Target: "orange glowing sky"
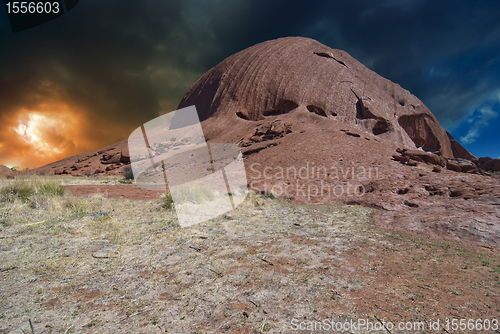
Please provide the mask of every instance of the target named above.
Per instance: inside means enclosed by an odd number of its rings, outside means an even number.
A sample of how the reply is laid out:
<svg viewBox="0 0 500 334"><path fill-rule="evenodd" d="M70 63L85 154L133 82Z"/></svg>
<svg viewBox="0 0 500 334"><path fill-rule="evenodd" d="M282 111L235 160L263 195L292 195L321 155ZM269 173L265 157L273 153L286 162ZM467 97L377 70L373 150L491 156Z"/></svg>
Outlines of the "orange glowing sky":
<svg viewBox="0 0 500 334"><path fill-rule="evenodd" d="M46 79L40 78L31 85L19 86L18 91L10 95L4 93L4 99L0 98L0 139L0 164L19 169L34 169L65 158L107 146L127 138L136 127L166 111L174 110L177 102L169 103L162 99L146 98L140 92L136 96L116 85L100 86L88 81L83 89L79 83L80 77L70 75L59 69L69 83L65 85ZM138 91L132 85L132 90Z"/></svg>
<svg viewBox="0 0 500 334"><path fill-rule="evenodd" d="M91 123L92 116L64 103L53 103L41 104L35 109L21 109L14 113L9 114L8 118L4 117L0 126L0 160L2 164L20 169L32 169L77 154L101 147L122 139L119 133L125 133L124 129L101 122Z"/></svg>
<svg viewBox="0 0 500 334"><path fill-rule="evenodd" d="M10 132L11 140L8 145L16 149L10 151L11 155L11 165L15 165L21 168L34 168L63 158L69 154L73 153L77 147L86 146L77 136L81 134L79 126L80 122L79 117L64 107L64 110L50 111L39 111L21 110L17 116L17 121L6 131Z"/></svg>
<svg viewBox="0 0 500 334"><path fill-rule="evenodd" d="M103 89L87 95L85 89L74 90L73 85L64 85L42 78L39 82L19 93L14 103L4 103L6 107L0 115L0 164L19 169L33 169L75 155L107 146L127 138L136 127L163 112L173 110L176 104L160 100L155 106L154 99L142 98L139 93L137 98L118 89L111 97L108 90L105 94ZM150 109L150 115L144 112L145 107ZM75 80L74 77L67 76L67 80ZM150 100L154 103L143 103Z"/></svg>

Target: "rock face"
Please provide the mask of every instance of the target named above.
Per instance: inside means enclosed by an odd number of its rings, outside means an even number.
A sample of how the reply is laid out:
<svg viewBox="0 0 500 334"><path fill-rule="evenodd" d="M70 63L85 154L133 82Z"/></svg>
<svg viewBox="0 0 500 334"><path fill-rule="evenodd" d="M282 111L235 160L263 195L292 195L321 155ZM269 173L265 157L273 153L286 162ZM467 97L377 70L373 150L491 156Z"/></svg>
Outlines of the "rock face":
<svg viewBox="0 0 500 334"><path fill-rule="evenodd" d="M19 174L63 175L88 176L102 174L117 176L122 176L126 174L126 170L130 165L130 158L128 150L128 141L124 140L109 146L96 150L69 157L35 169L27 171L20 171Z"/></svg>
<svg viewBox="0 0 500 334"><path fill-rule="evenodd" d="M344 52L332 49L308 38L283 38L258 44L229 57L203 75L188 91L181 102L179 108L196 105L206 139L214 143L231 143L239 145L243 154L249 187L258 192L270 192L298 203L341 203L365 205L379 210L374 216L375 224L392 229L410 230L421 235L484 244L497 248L500 243L500 176L484 173L478 166L497 168L493 159L477 159L441 127L433 115L420 100L406 90L370 70Z"/></svg>
<svg viewBox="0 0 500 334"><path fill-rule="evenodd" d="M447 132L446 132L449 139L450 140L454 158L458 158L470 160L474 160L477 158L476 157L466 150L463 146L459 144L453 136Z"/></svg>
<svg viewBox="0 0 500 334"><path fill-rule="evenodd" d="M250 121L264 120L268 117L300 111L316 114L327 119L333 119L355 127L367 133L377 136L379 140L392 142L401 147L412 149L420 148L447 158L460 158L469 159L474 157L452 138L439 124L435 117L421 101L405 89L371 71L344 51L332 49L312 39L297 37L290 37L268 41L248 48L229 57L202 76L188 91L181 102L179 108L196 105L201 121L213 116L225 118L234 117Z"/></svg>
<svg viewBox="0 0 500 334"><path fill-rule="evenodd" d="M488 161L480 166L483 169L488 171L499 172L500 172L500 159L492 159Z"/></svg>

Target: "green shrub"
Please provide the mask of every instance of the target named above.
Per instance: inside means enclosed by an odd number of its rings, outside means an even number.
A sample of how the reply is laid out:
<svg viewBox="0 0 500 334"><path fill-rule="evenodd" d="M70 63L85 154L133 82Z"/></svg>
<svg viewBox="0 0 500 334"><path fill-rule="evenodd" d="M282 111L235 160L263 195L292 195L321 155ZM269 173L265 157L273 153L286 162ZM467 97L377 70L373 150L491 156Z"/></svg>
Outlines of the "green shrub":
<svg viewBox="0 0 500 334"><path fill-rule="evenodd" d="M41 184L37 192L43 195L56 195L60 196L64 195L64 189L59 183L55 182L48 182Z"/></svg>
<svg viewBox="0 0 500 334"><path fill-rule="evenodd" d="M262 195L265 198L272 199L276 199L275 195L273 193L269 192L263 192Z"/></svg>
<svg viewBox="0 0 500 334"><path fill-rule="evenodd" d="M129 166L127 166L122 169L123 175L126 180L132 180L134 179L134 175L131 167Z"/></svg>
<svg viewBox="0 0 500 334"><path fill-rule="evenodd" d="M173 204L174 202L172 197L170 193L166 193L161 196L162 203L162 207L163 207L168 210L170 210L173 208Z"/></svg>

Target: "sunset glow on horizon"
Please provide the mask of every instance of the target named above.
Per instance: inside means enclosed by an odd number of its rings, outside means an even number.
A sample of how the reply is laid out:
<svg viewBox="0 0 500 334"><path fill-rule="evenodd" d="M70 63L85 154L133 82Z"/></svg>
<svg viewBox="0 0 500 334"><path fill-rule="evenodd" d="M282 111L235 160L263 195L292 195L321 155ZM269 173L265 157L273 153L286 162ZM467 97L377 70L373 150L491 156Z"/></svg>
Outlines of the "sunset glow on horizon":
<svg viewBox="0 0 500 334"><path fill-rule="evenodd" d="M83 102L73 97L67 88L50 80L42 80L30 87L26 86L25 91L17 97L16 102L5 107L4 113L0 115L0 165L15 167L20 170L37 168L68 157L104 147L126 138L131 130L125 122L115 120L102 110L113 109L113 104L95 108L93 98L88 98ZM130 125L131 129L135 124Z"/></svg>
<svg viewBox="0 0 500 334"><path fill-rule="evenodd" d="M0 155L1 159L0 164L21 169L31 169L40 167L50 163L106 145L103 141L107 137L96 135L103 132L103 123L93 125L89 118L85 113L73 111L69 106L62 104L56 105L45 105L35 110L22 109L1 125L4 142L0 144L1 151Z"/></svg>
<svg viewBox="0 0 500 334"><path fill-rule="evenodd" d="M45 137L47 130L57 131L58 128L64 128L65 124L59 119L51 119L39 112L27 112L25 117L29 120L20 120L18 128L14 128L18 135L22 138L41 154L46 155L54 155L63 153L63 150L48 143Z"/></svg>
<svg viewBox="0 0 500 334"><path fill-rule="evenodd" d="M14 118L10 120L10 126L4 129L10 139L4 158L4 164L12 167L15 166L21 169L30 168L36 168L44 165L64 158L73 153L76 154L75 149L80 146L76 135L79 133L79 117L66 108L57 107L53 111L31 110L20 110Z"/></svg>

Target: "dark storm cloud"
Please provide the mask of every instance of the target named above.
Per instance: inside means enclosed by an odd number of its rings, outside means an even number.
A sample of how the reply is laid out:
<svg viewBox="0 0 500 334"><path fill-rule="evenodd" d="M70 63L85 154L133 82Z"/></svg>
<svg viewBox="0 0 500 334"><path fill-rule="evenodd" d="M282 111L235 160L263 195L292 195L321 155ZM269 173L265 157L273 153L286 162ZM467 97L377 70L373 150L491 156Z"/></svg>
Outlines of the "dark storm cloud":
<svg viewBox="0 0 500 334"><path fill-rule="evenodd" d="M413 1L404 6L388 5L392 2L387 2L353 16L342 25L342 35L347 42L345 48L351 50L352 54L380 74L400 84L422 99L435 114L445 127L454 125L500 89L500 81L497 76L500 71L500 27L498 19L500 12L499 2L485 1L467 2L459 1Z"/></svg>
<svg viewBox="0 0 500 334"><path fill-rule="evenodd" d="M0 88L2 92L9 92L7 101L2 100L2 104L15 106L28 103L37 95L43 100L39 87L42 82L52 82L62 89L63 98L77 104L85 106L89 113L98 118L107 117L114 120L118 116L134 117L136 115L147 114L158 108L155 93L159 88L153 87L154 81L148 77L148 67L154 56L154 40L162 29L167 31L175 22L176 6L168 6L166 13L164 22L147 22L148 12L154 12L154 8L140 5L136 2L131 2L125 6L117 1L88 1L79 5L75 15L70 14L42 26L13 35L3 31L2 42L7 54L0 64L2 73ZM168 2L162 2L165 7Z"/></svg>
<svg viewBox="0 0 500 334"><path fill-rule="evenodd" d="M6 15L0 11L0 112L4 119L22 108L35 110L48 100L57 99L85 116L92 128L86 132L89 136L100 137L103 145L127 137L131 130L161 113L174 110L184 93L199 76L226 57L244 48L269 39L297 35L314 38L331 47L344 49L371 69L406 88L423 100L445 127L453 127L490 99L497 98L500 90L500 26L498 22L500 4L496 1L428 1L424 0L358 1L305 1L221 0L161 1L83 0L68 14L38 27L14 34L8 28ZM0 143L9 141L0 132Z"/></svg>
<svg viewBox="0 0 500 334"><path fill-rule="evenodd" d="M455 125L485 101L495 96L500 87L500 19L500 3L496 1L390 1L344 1L304 2L276 1L267 3L253 2L251 8L246 8L249 15L233 20L242 24L231 25L232 29L225 29L224 20L218 20L215 27L219 36L224 36L229 53L264 40L289 35L300 35L314 38L331 47L345 50L371 69L408 89L424 101L446 127Z"/></svg>
<svg viewBox="0 0 500 334"><path fill-rule="evenodd" d="M188 84L225 57L244 48L268 39L292 35L307 35L335 48L344 49L375 71L410 90L430 105L444 119L453 118L442 104L450 103L449 95L463 96L462 92L481 88L475 95L477 100L482 100L498 87L500 32L498 21L500 5L494 1L350 1L318 1L314 2L286 1L129 1L89 1L80 3L76 11L36 29L9 36L2 35L3 45L10 50L2 62L2 89L7 85L17 92L22 92L18 85L26 86L27 81L35 84L42 78L58 82L70 90L70 95L93 104L120 101L129 109L148 113L158 107L156 98L179 98ZM475 102L457 100L457 105L469 105ZM450 110L459 110L452 104ZM491 87L485 91L481 85Z"/></svg>

